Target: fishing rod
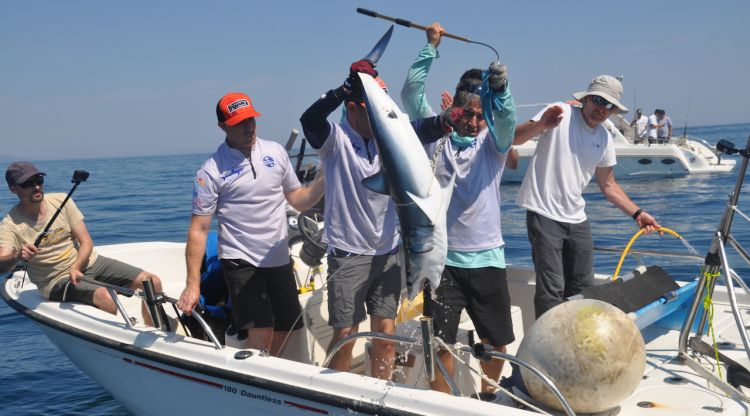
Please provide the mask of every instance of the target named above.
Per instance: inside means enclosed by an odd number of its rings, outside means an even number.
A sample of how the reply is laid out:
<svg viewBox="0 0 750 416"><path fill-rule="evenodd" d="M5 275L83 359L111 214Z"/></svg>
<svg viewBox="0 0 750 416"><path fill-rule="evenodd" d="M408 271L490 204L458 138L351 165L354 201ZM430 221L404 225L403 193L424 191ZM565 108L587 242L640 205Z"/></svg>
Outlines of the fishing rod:
<svg viewBox="0 0 750 416"><path fill-rule="evenodd" d="M294 144L300 132L296 129L292 129L289 137L285 146L285 150L288 152L292 150Z"/></svg>
<svg viewBox="0 0 750 416"><path fill-rule="evenodd" d="M424 31L428 30L426 26L414 23L408 20L384 15L378 13L364 8L357 8L356 11L361 14L376 18L387 20L399 25ZM500 61L499 53L495 48L485 43L468 39L469 38L462 37L445 32L440 35L446 37L468 43L476 44L484 46L492 50L496 56L496 62Z"/></svg>
<svg viewBox="0 0 750 416"><path fill-rule="evenodd" d="M691 100L689 100L686 116L684 129L683 132L683 137L687 138L687 134L686 133L688 124L688 120L690 111L691 104Z"/></svg>

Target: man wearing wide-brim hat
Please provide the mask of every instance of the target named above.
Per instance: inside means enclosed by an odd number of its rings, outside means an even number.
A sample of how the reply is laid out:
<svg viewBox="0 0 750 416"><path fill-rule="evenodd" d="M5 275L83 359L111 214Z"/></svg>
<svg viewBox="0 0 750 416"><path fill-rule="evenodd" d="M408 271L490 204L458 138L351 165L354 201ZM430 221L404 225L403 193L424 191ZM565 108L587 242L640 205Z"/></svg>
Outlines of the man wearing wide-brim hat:
<svg viewBox="0 0 750 416"><path fill-rule="evenodd" d="M623 89L619 80L611 76L601 75L592 80L586 91L572 94L581 104L553 103L527 122L517 126L513 144L518 145L538 136L538 143L518 194L517 203L527 209L527 226L536 274L535 310L537 318L567 297L580 293L581 289L591 284L594 278L593 263L593 241L585 210L585 202L582 197L583 190L595 174L601 191L609 201L635 220L640 228L650 232L660 228L654 217L633 202L616 182L613 171L616 156L611 134L602 124L612 115L629 111L621 102Z"/></svg>

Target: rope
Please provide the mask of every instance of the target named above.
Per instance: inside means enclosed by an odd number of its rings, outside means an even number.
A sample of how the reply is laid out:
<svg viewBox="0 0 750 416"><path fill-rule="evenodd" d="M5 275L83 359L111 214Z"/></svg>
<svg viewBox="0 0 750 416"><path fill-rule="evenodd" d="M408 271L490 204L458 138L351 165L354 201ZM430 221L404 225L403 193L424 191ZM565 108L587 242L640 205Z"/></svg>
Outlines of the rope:
<svg viewBox="0 0 750 416"><path fill-rule="evenodd" d="M704 309L707 311L708 316L709 332L712 338L712 345L714 350L717 370L719 378L722 378L722 374L718 349L713 323L714 311L714 306L709 291L706 292L703 302ZM707 286L711 287L714 280L720 276L720 273L709 274L702 269L702 273L707 277Z"/></svg>

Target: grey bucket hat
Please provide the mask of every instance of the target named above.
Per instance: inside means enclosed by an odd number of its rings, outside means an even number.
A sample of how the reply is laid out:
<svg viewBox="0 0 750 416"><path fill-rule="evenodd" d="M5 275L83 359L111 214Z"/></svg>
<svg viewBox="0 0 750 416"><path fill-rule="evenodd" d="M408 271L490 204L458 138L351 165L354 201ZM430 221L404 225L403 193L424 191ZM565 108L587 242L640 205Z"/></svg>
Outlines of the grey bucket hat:
<svg viewBox="0 0 750 416"><path fill-rule="evenodd" d="M621 82L612 76L606 75L600 75L593 79L585 92L574 93L573 96L576 100L580 100L589 95L596 95L601 97L613 104L619 109L621 113L626 113L629 111L620 101L623 92L623 88Z"/></svg>

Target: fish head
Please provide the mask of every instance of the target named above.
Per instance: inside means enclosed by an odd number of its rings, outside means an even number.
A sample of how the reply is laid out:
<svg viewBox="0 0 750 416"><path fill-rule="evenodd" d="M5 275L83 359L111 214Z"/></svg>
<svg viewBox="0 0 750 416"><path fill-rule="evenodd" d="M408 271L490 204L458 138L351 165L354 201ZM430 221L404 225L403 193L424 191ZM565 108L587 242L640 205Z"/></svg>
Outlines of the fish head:
<svg viewBox="0 0 750 416"><path fill-rule="evenodd" d="M414 198L416 204L423 213L431 208L424 205L429 202L438 204L437 209L430 217L430 227L416 227L405 240L406 258L408 263L406 281L408 293L411 300L419 293L424 286L425 280L429 280L433 293L439 286L448 251L446 215L455 182L455 173L447 185L441 188L435 178L433 183L434 191L439 198L433 198L428 201ZM402 225L402 236L405 229Z"/></svg>

